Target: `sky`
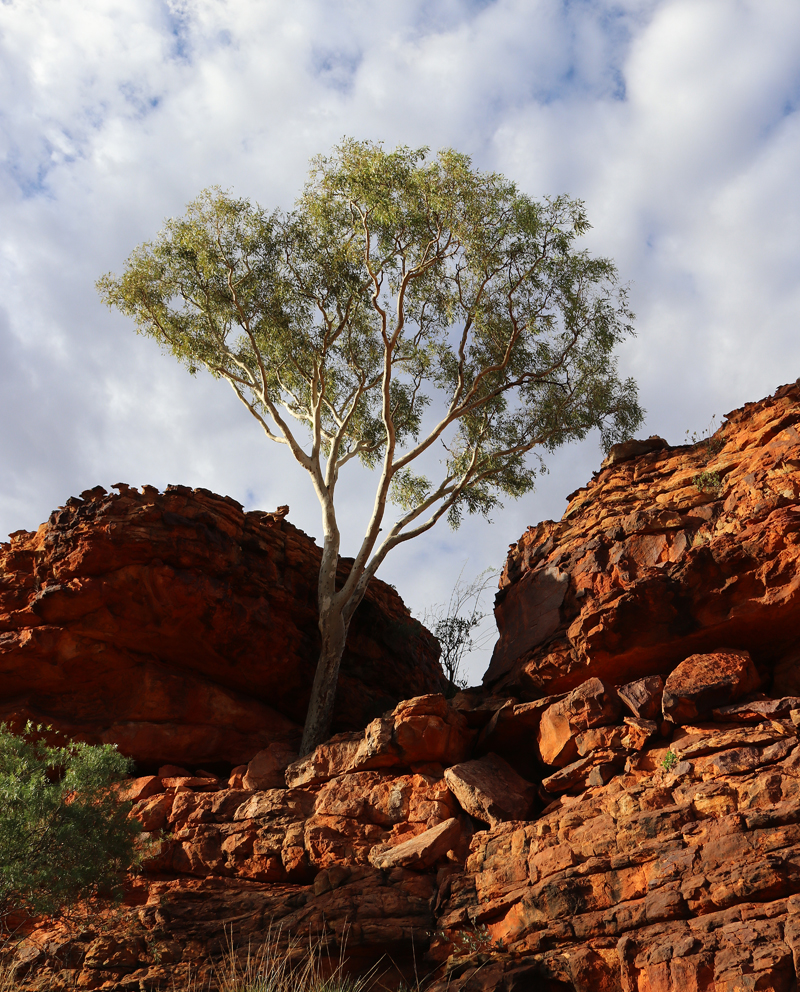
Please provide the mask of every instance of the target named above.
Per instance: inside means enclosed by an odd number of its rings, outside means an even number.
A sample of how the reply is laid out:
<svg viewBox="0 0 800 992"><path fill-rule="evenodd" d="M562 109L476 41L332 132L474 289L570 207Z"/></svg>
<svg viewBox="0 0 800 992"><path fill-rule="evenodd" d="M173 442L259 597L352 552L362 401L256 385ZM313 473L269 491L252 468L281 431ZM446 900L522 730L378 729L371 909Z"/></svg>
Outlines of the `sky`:
<svg viewBox="0 0 800 992"><path fill-rule="evenodd" d="M502 172L534 198L564 193L584 201L592 228L584 240L589 251L613 258L629 291L638 335L619 350L620 371L636 378L647 419L638 436L659 434L675 445L800 374L800 4L793 0L364 0L106 0L0 0L0 538L17 529L33 530L70 496L101 483L201 486L238 499L248 510L290 504L289 520L319 539L320 511L306 475L268 440L228 387L203 375L193 378L97 297L94 281L106 271L120 272L127 256L207 186L217 185L269 207L291 208L305 181L309 159L348 136L396 145L452 147L471 156L477 168ZM603 457L595 435L550 457L535 492L453 532L445 524L392 553L380 570L417 615L448 600L456 580L503 564L507 549L531 523L562 516L568 494L588 481ZM340 507L344 554L356 549L372 499L370 477L356 468ZM465 673L473 683L480 680L492 635Z"/></svg>

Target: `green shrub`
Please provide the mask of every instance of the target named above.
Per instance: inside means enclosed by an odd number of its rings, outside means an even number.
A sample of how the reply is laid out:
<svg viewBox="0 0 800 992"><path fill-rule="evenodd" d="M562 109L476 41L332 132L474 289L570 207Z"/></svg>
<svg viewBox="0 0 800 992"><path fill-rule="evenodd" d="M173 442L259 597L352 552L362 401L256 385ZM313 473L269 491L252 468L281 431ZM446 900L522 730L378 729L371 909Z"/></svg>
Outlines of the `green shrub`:
<svg viewBox="0 0 800 992"><path fill-rule="evenodd" d="M694 476L693 481L694 485L699 491L715 495L719 494L722 488L722 479L719 473L714 471L704 471Z"/></svg>
<svg viewBox="0 0 800 992"><path fill-rule="evenodd" d="M668 772L672 770L678 763L678 756L670 748L666 753L661 763L661 767Z"/></svg>
<svg viewBox="0 0 800 992"><path fill-rule="evenodd" d="M14 735L5 724L0 724L0 925L5 924L11 914L54 914L71 903L94 896L119 894L122 875L137 861L135 842L140 829L138 823L128 818L130 804L121 802L115 787L131 769L131 761L118 752L115 745L95 746L68 740L61 746L48 744L43 734L53 737L52 730L27 724L23 736Z"/></svg>

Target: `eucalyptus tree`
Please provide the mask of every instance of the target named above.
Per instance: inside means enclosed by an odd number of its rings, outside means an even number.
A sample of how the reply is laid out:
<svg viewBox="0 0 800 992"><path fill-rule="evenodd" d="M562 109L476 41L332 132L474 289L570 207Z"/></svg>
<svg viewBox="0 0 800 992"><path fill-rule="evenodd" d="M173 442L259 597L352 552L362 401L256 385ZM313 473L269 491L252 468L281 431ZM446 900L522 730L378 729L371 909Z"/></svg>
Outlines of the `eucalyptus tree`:
<svg viewBox="0 0 800 992"><path fill-rule="evenodd" d="M428 531L443 515L456 527L465 513L491 514L503 496L517 497L532 490L542 454L598 428L604 445L629 437L642 420L635 382L619 378L614 348L632 333L632 316L612 260L593 256L578 242L589 226L582 203L563 196L535 201L501 175L476 170L467 156L448 149L430 157L427 149L385 151L380 145L346 139L328 156L314 158L305 188L292 211L268 211L213 187L201 193L182 217L168 221L156 239L133 250L120 277L108 274L97 282L103 301L135 319L139 331L154 338L193 373L201 366L229 384L271 441L286 445L308 475L322 507L323 549L317 590L321 646L302 743L303 754L324 740L330 727L338 673L349 624L372 577L391 549ZM337 588L336 576L340 547L335 498L341 471L356 460L375 470L374 504L346 581Z"/></svg>

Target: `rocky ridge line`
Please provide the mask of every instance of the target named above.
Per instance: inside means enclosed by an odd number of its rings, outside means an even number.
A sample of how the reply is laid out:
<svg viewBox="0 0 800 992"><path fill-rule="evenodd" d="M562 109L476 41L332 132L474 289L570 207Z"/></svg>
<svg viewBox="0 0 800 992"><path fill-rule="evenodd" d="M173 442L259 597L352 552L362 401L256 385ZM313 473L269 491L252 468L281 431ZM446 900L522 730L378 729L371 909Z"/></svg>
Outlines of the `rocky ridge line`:
<svg viewBox="0 0 800 992"><path fill-rule="evenodd" d="M207 975L230 926L242 953L276 923L297 936L326 932L334 949L346 942L354 967L365 967L388 953L397 966L385 981L413 978L412 946L436 992L742 992L795 992L800 965L800 693L797 689L797 514L800 501L800 389L795 384L728 416L723 445L655 449L611 463L571 503L564 520L531 529L511 551L498 612L502 638L485 686L447 700L433 693L406 700L362 730L339 735L299 762L275 743L223 780L196 768L165 768L130 785L135 810L155 845L147 874L129 886L126 929L67 937L42 927L16 965L21 979L32 988L152 989L180 979L193 967Z"/></svg>

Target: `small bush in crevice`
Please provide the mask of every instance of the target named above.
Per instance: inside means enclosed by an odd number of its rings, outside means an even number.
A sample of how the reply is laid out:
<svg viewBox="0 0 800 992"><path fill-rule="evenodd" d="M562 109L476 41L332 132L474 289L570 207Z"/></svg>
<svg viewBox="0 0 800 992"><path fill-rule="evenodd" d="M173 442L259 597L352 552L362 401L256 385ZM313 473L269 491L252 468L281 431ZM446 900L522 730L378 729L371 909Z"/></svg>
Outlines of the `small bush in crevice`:
<svg viewBox="0 0 800 992"><path fill-rule="evenodd" d="M723 483L719 472L711 471L704 471L694 476L693 481L694 486L700 491L708 494L717 495L721 492Z"/></svg>

